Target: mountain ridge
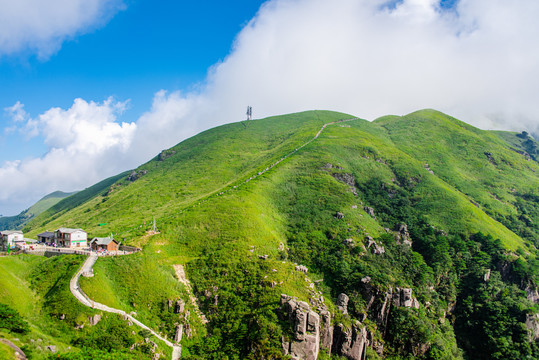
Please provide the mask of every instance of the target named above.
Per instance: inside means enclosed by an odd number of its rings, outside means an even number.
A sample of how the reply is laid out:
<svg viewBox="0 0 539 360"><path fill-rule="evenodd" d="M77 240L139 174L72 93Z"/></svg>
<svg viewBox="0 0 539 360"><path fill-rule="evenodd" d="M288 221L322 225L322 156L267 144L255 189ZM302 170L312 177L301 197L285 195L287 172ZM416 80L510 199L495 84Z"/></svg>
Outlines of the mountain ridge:
<svg viewBox="0 0 539 360"><path fill-rule="evenodd" d="M92 299L127 312L135 311L146 322L173 338L178 324L190 329L181 342L184 358L283 358L282 345L297 335L279 309L282 293L310 304L311 308L326 307L335 331L364 331L372 340L366 350L370 358L396 359L412 355L418 358L514 358L539 355L536 342L527 340L526 315L535 313L533 292L537 290L536 248L539 244L539 164L512 149L508 140L519 135L480 130L434 110L423 110L403 116L386 116L371 122L361 119L339 122L354 116L327 111L312 111L224 125L204 132L162 152L147 163L98 185L77 201L65 200L58 213L43 213L26 227L30 235L59 226L82 227L95 237L112 233L124 243L143 247L143 252L128 257L101 259L95 266L95 277L82 280L81 286ZM210 322L206 324L196 315L185 288L174 276L173 265L184 265L199 307ZM378 307L397 292L411 294L413 308L397 305L380 312ZM183 298L192 316L179 318L167 304ZM331 354L320 346L319 360L346 355L337 338ZM346 312L339 308L341 293L349 298ZM151 233L154 218L159 232ZM500 312L489 311L491 305L500 308ZM75 322L76 312L67 321Z"/></svg>

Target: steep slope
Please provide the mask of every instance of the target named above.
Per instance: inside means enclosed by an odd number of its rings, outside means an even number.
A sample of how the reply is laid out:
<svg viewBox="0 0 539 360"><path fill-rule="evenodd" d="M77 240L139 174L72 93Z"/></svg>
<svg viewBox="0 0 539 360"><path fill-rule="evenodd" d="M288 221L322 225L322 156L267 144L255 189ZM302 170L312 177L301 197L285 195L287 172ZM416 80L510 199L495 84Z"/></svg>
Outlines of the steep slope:
<svg viewBox="0 0 539 360"><path fill-rule="evenodd" d="M538 164L515 152L497 133L481 131L438 112L427 110L401 117L386 117L371 123L345 114L315 111L227 125L206 131L167 150L134 171L120 176L87 199L58 214L44 214L27 226L31 233L60 226L84 227L92 237L112 233L125 242L142 246L144 251L133 258L105 259L96 265L96 276L83 284L85 290L105 303L141 314L171 337L179 325L190 329L182 341L184 358L282 358L282 338L290 340L297 339L297 330L278 309L281 292L307 302L321 314L327 308L336 333L330 344L332 354L350 357L340 334L364 334L369 337L368 357L469 358L517 358L537 355L537 345L526 337L526 316L535 312L523 289L533 295L537 270L534 243L538 233L537 227L515 225L511 218L537 224ZM173 265L185 265L197 302L190 303L187 286L171 284ZM190 309L178 318L167 305L179 295ZM149 234L154 217L160 234ZM348 294L348 308L342 306L340 293ZM319 358L328 358L326 342L321 348ZM197 306L210 323L204 325ZM297 266L293 263L307 265L308 272ZM405 292L408 300L397 300Z"/></svg>
<svg viewBox="0 0 539 360"><path fill-rule="evenodd" d="M40 214L53 206L63 199L76 193L66 193L59 191L57 191L47 195L41 199L29 208L23 211L19 214L15 216L5 217L0 217L0 230L19 230L23 228L27 223Z"/></svg>

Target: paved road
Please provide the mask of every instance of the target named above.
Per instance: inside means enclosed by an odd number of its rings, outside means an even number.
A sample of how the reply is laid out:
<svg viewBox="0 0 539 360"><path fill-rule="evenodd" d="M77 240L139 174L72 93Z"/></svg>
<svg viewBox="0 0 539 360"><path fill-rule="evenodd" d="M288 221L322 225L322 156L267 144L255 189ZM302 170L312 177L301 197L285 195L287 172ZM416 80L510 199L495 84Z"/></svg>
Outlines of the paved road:
<svg viewBox="0 0 539 360"><path fill-rule="evenodd" d="M173 349L172 360L178 360L181 356L181 346L177 344L174 344L158 334L153 330L139 321L129 314L122 310L116 309L94 301L87 296L79 287L79 279L82 273L91 271L93 266L99 257L94 253L90 253L90 254L80 269L70 281L70 289L73 295L84 305L96 309L108 312L119 314L130 320L134 324L151 332L156 337Z"/></svg>

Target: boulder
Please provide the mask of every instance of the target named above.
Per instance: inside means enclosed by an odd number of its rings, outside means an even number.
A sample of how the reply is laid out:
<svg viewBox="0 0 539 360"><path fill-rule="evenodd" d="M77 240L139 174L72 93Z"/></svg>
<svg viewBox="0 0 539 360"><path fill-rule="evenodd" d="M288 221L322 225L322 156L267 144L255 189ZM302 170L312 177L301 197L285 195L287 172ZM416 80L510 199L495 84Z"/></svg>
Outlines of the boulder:
<svg viewBox="0 0 539 360"><path fill-rule="evenodd" d="M375 210L371 207L364 206L364 211L374 219L376 219L374 211Z"/></svg>
<svg viewBox="0 0 539 360"><path fill-rule="evenodd" d="M526 316L526 320L525 324L528 331L528 335L529 341L530 343L538 339L539 339L539 314L529 314Z"/></svg>
<svg viewBox="0 0 539 360"><path fill-rule="evenodd" d="M412 245L412 241L410 237L406 224L399 224L395 226L395 230L396 232L395 236L398 244L403 244L411 246Z"/></svg>
<svg viewBox="0 0 539 360"><path fill-rule="evenodd" d="M341 212L336 212L334 216L337 219L342 219L344 218L344 214Z"/></svg>
<svg viewBox="0 0 539 360"><path fill-rule="evenodd" d="M334 337L333 352L350 360L361 360L365 359L367 342L367 329L358 322L356 321L348 330L344 325L340 324L335 327Z"/></svg>
<svg viewBox="0 0 539 360"><path fill-rule="evenodd" d="M99 314L97 314L91 317L89 317L90 324L93 325L97 325L101 319L101 315Z"/></svg>
<svg viewBox="0 0 539 360"><path fill-rule="evenodd" d="M393 305L397 307L419 308L419 303L416 299L412 297L412 289L410 288L397 288L396 287L395 292L393 295Z"/></svg>
<svg viewBox="0 0 539 360"><path fill-rule="evenodd" d="M534 303L539 303L539 293L537 289L538 288L532 288L528 286L525 290L527 295L527 298Z"/></svg>
<svg viewBox="0 0 539 360"><path fill-rule="evenodd" d="M336 304L338 309L344 314L347 314L348 312L347 308L349 300L349 298L346 294L342 293L338 295L338 296Z"/></svg>
<svg viewBox="0 0 539 360"><path fill-rule="evenodd" d="M174 340L177 344L178 343L181 341L183 332L183 324L180 324L176 326L176 328Z"/></svg>
<svg viewBox="0 0 539 360"><path fill-rule="evenodd" d="M178 299L175 304L174 313L179 314L179 313L183 313L185 309L185 303L182 299Z"/></svg>

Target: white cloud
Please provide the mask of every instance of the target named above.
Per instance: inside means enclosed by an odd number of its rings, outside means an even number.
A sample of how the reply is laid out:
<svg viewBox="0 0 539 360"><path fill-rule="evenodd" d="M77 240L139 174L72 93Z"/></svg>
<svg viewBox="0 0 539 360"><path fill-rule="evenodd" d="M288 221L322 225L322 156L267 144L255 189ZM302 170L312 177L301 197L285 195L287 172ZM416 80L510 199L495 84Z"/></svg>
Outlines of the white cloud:
<svg viewBox="0 0 539 360"><path fill-rule="evenodd" d="M77 98L70 109L53 108L40 115L37 119L29 119L27 123L34 123L50 149L44 157L6 162L0 169L0 207L4 213L16 212L30 205L41 197L55 190L74 191L88 186L129 167L134 166L129 151L137 127L136 123L117 123L117 116L125 109L126 103L108 99L102 103L88 102Z"/></svg>
<svg viewBox="0 0 539 360"><path fill-rule="evenodd" d="M313 109L328 109L346 112L369 119L388 114L405 114L421 108L436 108L480 127L539 131L539 102L536 98L539 90L539 47L535 46L539 33L539 24L534 17L539 11L539 2L532 0L460 0L455 9L443 10L435 0L403 0L388 8L386 0L359 1L355 0L274 0L264 4L257 15L238 35L230 55L211 69L202 91L168 98L173 103L190 103L175 113L176 125L199 131L215 124L241 120L246 104L253 105L256 117Z"/></svg>
<svg viewBox="0 0 539 360"><path fill-rule="evenodd" d="M14 122L21 122L27 120L28 116L28 115L24 109L24 105L19 102L21 101L17 101L13 106L9 107L7 107L4 109Z"/></svg>
<svg viewBox="0 0 539 360"><path fill-rule="evenodd" d="M539 2L535 0L460 0L455 10L445 11L434 0L403 0L388 8L386 0L273 0L264 4L257 15L238 35L230 54L221 62L212 67L205 82L194 92L155 93L152 108L134 123L118 124L115 117L125 105L108 100L101 105L79 99L67 110L53 108L25 125L39 128L51 150L43 158L7 163L0 169L0 208L19 195L28 199L27 189L32 188L33 201L50 190L72 190L90 185L96 181L146 161L159 152L198 132L220 124L244 119L245 106L252 104L256 118L311 109L325 109L341 111L369 119L388 114L405 114L421 108L435 108L479 127L539 131L539 100L539 49L536 45L539 29L535 16L539 13ZM69 173L75 169L82 174L60 182L58 173ZM15 175L22 180L11 180Z"/></svg>
<svg viewBox="0 0 539 360"><path fill-rule="evenodd" d="M27 51L37 54L39 58L46 59L60 48L62 42L76 35L90 31L105 23L119 10L123 7L121 0L49 0L45 1L37 0L0 0L0 55L12 54Z"/></svg>

